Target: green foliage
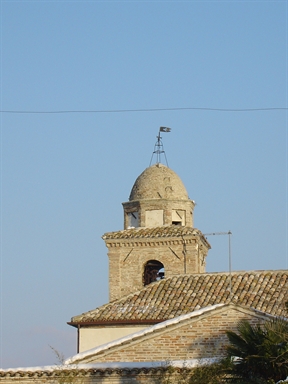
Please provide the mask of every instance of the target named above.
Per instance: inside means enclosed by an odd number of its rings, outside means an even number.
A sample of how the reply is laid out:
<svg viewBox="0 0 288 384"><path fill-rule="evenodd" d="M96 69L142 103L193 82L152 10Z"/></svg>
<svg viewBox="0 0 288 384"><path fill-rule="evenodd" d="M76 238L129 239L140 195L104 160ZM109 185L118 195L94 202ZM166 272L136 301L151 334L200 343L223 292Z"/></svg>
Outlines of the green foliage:
<svg viewBox="0 0 288 384"><path fill-rule="evenodd" d="M189 384L189 382L191 374L191 369L184 362L183 367L179 368L175 367L171 365L171 362L167 361L164 367L163 366L164 370L162 370L157 379L152 380L156 384Z"/></svg>
<svg viewBox="0 0 288 384"><path fill-rule="evenodd" d="M225 378L227 369L230 367L231 363L229 359L224 359L221 361L210 364L201 364L193 370L188 384L219 384L224 383Z"/></svg>
<svg viewBox="0 0 288 384"><path fill-rule="evenodd" d="M227 371L230 375L229 381L235 383L272 383L286 378L288 374L288 327L286 322L280 319L277 319L272 321L268 321L262 325L252 325L247 321L240 321L237 327L237 332L226 331L230 344L227 348L227 357L232 359L232 365Z"/></svg>

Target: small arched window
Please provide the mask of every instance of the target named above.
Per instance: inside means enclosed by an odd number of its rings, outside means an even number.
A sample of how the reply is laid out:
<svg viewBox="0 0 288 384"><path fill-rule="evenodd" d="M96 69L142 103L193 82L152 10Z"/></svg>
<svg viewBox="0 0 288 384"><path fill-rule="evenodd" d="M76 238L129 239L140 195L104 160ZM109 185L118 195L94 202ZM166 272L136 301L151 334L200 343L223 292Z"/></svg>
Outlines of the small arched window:
<svg viewBox="0 0 288 384"><path fill-rule="evenodd" d="M145 265L144 269L143 278L143 282L144 286L145 286L151 283L159 280L164 278L164 265L160 262L156 260L149 260Z"/></svg>

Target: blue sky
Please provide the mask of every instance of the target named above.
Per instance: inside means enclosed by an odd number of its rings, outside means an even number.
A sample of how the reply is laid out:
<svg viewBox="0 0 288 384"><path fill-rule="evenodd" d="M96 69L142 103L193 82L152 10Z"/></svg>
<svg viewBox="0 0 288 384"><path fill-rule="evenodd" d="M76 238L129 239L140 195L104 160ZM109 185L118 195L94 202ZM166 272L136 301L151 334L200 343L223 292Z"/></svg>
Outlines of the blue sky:
<svg viewBox="0 0 288 384"><path fill-rule="evenodd" d="M162 135L169 166L182 178L191 199L196 201L194 224L204 233L232 230L232 270L287 269L287 158L288 112L284 109L257 111L165 110L171 108L211 108L220 109L287 108L287 57L288 1L43 1L5 1L1 0L1 111L105 111L90 113L1 113L1 368L53 364L56 359L49 345L68 357L76 353L76 330L65 323L74 316L108 302L108 261L102 235L106 232L123 229L123 212L121 203L127 201L135 179L149 164L159 127L168 125L173 131ZM208 237L212 247L207 259L207 271L228 271L228 240L227 236ZM118 110L139 110L162 109L157 111L108 112Z"/></svg>

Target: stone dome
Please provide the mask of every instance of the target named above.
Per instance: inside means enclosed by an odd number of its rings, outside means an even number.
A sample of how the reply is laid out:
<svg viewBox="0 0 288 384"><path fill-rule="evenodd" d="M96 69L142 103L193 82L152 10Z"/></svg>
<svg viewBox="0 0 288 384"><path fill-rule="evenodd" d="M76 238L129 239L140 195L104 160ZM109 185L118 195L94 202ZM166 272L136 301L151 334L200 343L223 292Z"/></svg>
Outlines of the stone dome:
<svg viewBox="0 0 288 384"><path fill-rule="evenodd" d="M158 163L151 166L145 169L136 180L133 186L130 194L129 201L132 201L146 199L160 199L183 200L189 200L188 196L187 191L183 183L178 175L173 171L169 168L162 164Z"/></svg>

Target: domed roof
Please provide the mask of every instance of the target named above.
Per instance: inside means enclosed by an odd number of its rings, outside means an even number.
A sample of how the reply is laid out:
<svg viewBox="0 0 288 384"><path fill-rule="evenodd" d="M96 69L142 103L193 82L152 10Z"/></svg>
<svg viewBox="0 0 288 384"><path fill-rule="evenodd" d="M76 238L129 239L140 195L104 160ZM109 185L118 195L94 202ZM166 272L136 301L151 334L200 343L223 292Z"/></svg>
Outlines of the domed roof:
<svg viewBox="0 0 288 384"><path fill-rule="evenodd" d="M177 174L169 168L162 164L158 163L151 166L145 169L136 180L133 186L130 194L129 201L145 199L160 199L183 200L189 200L188 195L185 187L183 183Z"/></svg>

